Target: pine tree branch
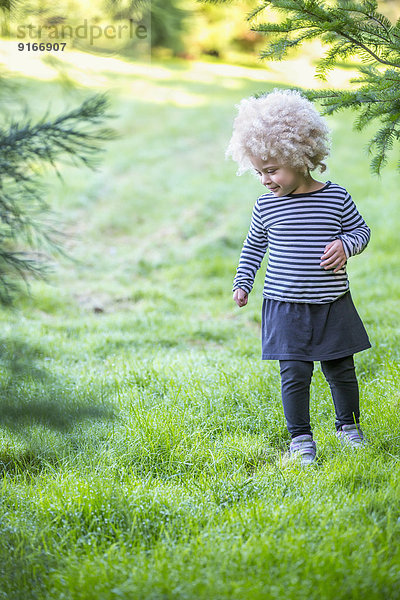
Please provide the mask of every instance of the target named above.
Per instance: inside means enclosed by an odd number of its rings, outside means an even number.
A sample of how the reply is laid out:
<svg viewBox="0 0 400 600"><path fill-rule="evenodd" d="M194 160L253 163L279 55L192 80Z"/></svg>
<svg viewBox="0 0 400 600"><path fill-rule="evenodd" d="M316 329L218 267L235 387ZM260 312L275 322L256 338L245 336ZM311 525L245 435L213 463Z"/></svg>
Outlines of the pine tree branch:
<svg viewBox="0 0 400 600"><path fill-rule="evenodd" d="M257 14L266 9L267 4L278 10L283 10L293 14L282 24L264 24L262 29L258 24L252 29L266 33L291 33L299 28L298 20L307 19L302 25L314 30L315 36L323 39L330 33L342 37L358 48L370 55L372 59L384 65L400 68L400 64L380 57L376 52L360 39L345 30L343 26L351 26L348 17L348 10L341 7L337 9L324 10L323 5L319 5L313 4L315 10L311 10L308 3L303 0L299 2L295 0L290 1L272 0L264 0L264 5ZM264 56L270 55L267 51ZM359 25L357 30L361 31ZM372 34L377 36L376 32Z"/></svg>
<svg viewBox="0 0 400 600"><path fill-rule="evenodd" d="M61 244L62 234L47 217L50 209L46 200L45 189L41 182L39 166L51 165L58 174L56 161L68 159L74 164L87 166L94 168L103 142L116 137L111 129L103 127L103 121L107 117L108 101L105 95L97 95L86 100L78 107L53 119L46 114L34 125L28 117L23 122L15 121L11 122L7 129L0 129L0 303L9 303L18 286L18 279L27 282L30 277L45 277L49 269L48 256L41 251L44 247L51 253L65 254Z"/></svg>
<svg viewBox="0 0 400 600"><path fill-rule="evenodd" d="M385 60L380 57L373 51L367 46L358 40L351 36L340 31L337 31L338 35L342 36L354 45L354 46L362 48L365 51L372 56L372 58L381 64L388 66L391 66L395 68L400 68L400 63L394 63L390 61Z"/></svg>
<svg viewBox="0 0 400 600"><path fill-rule="evenodd" d="M98 129L88 126L97 126L104 117L108 102L106 96L98 95L85 101L80 107L65 114L52 121L48 121L46 114L37 124L32 125L29 119L26 123L14 122L10 124L8 132L0 130L0 160L7 165L7 157L18 155L26 161L39 160L55 165L55 159L62 154L67 155L77 163L81 162L86 165L92 167L96 164L94 158L96 154L100 149L100 143L113 138L113 132L109 129L104 128Z"/></svg>

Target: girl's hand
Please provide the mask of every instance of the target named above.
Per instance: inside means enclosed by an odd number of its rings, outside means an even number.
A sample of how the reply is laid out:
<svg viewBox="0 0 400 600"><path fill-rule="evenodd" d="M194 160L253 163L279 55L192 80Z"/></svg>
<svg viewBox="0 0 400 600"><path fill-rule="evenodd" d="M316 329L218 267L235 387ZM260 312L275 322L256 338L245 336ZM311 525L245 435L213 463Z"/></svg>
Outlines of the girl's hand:
<svg viewBox="0 0 400 600"><path fill-rule="evenodd" d="M320 266L326 270L334 268L334 273L338 272L345 264L347 262L347 258L344 250L342 242L339 238L330 243L325 246L324 253L321 258Z"/></svg>
<svg viewBox="0 0 400 600"><path fill-rule="evenodd" d="M239 288L234 291L233 298L236 303L239 307L242 307L246 305L248 301L248 294L243 289Z"/></svg>

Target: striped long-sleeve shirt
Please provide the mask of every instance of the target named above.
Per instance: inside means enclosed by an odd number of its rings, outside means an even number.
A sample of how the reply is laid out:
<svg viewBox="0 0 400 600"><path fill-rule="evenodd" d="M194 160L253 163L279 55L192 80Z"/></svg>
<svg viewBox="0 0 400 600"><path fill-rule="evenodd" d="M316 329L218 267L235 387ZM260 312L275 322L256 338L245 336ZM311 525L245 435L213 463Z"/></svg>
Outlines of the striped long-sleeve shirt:
<svg viewBox="0 0 400 600"><path fill-rule="evenodd" d="M347 258L361 252L367 246L370 236L370 231L345 188L328 181L322 189L305 194L292 194L278 198L270 192L259 197L254 206L250 227L242 249L236 275L234 281L233 290L241 288L249 294L253 286L255 276L268 249L268 260L263 293L263 297L292 302L325 303L334 301L349 289L349 284L345 266L335 274L332 269L326 270L320 266L321 257L327 244L336 239L341 239Z"/></svg>

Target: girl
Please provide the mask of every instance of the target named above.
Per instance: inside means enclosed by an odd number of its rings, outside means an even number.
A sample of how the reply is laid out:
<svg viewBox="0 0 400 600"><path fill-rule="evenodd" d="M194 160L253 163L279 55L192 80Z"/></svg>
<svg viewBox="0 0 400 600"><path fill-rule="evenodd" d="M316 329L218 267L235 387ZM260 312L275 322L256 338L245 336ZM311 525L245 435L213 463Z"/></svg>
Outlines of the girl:
<svg viewBox="0 0 400 600"><path fill-rule="evenodd" d="M328 127L314 106L297 91L275 91L260 97L245 99L240 103L227 153L239 164L238 174L252 169L268 189L255 203L249 230L242 249L233 287L233 299L239 307L246 306L257 271L268 248L268 260L263 293L262 320L262 360L280 360L282 401L288 429L291 436L290 455L300 460L301 464L308 464L315 460L316 448L310 425L309 393L314 361L321 361L321 368L330 386L335 409L337 435L343 443L357 448L365 442L359 423L359 393L352 354L370 348L368 336L352 301L346 269L346 260L364 250L370 238L370 231L346 189L330 181L323 183L313 178L310 173L318 167L325 171L324 159L329 155Z"/></svg>

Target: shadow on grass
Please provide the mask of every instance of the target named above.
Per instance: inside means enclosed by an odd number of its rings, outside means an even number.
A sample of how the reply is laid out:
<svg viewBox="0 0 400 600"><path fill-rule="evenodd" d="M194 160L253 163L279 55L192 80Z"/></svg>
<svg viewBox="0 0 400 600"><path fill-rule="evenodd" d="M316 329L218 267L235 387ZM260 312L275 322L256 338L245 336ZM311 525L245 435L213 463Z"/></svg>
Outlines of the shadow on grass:
<svg viewBox="0 0 400 600"><path fill-rule="evenodd" d="M50 454L45 455L39 451L35 450L28 450L16 451L14 448L10 449L6 447L0 450L0 476L5 474L16 475L23 473L28 473L31 475L35 475L39 473L45 468L56 468L60 463L60 459L55 454L49 455Z"/></svg>
<svg viewBox="0 0 400 600"><path fill-rule="evenodd" d="M104 396L104 390L94 389L89 392L81 388L70 381L61 379L37 364L38 359L44 359L46 354L40 346L33 346L21 341L13 339L1 339L0 344L0 367L2 374L0 385L0 424L11 428L39 424L61 431L67 431L71 429L77 424L88 419L113 419L113 409L112 405L98 398Z"/></svg>
<svg viewBox="0 0 400 600"><path fill-rule="evenodd" d="M0 535L1 539L0 550L0 579L1 583L0 598L18 600L39 600L46 597L46 590L45 581L50 569L55 567L55 559L42 546L41 541L31 538L26 532L21 532L5 518L0 525Z"/></svg>

